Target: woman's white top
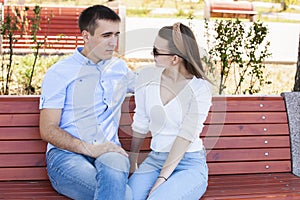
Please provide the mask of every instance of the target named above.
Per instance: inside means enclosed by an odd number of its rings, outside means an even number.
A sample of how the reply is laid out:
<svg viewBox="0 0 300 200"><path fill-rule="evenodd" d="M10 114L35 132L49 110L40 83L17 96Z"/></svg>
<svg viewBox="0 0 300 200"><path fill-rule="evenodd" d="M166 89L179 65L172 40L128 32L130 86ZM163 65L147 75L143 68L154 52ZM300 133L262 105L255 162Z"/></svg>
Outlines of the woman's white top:
<svg viewBox="0 0 300 200"><path fill-rule="evenodd" d="M152 135L151 146L150 146L153 151L160 152L169 152L175 139L178 136L190 141L192 142L187 152L191 152L198 151L203 149L203 143L199 136L202 130L210 108L212 96L211 89L211 84L207 81L194 77L187 84L177 95L177 96L164 105L161 100L160 93L160 85L162 73L165 68L159 67L146 67L141 70L137 79L135 90L135 101L136 105L135 112L133 119L132 129L136 132L143 134L146 134L150 131Z"/></svg>

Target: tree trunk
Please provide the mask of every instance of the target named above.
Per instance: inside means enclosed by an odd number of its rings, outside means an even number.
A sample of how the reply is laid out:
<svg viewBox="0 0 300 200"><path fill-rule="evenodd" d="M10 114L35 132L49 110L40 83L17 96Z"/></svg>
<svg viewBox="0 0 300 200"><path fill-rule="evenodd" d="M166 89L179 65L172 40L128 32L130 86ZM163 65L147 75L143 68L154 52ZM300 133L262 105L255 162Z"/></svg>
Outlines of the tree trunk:
<svg viewBox="0 0 300 200"><path fill-rule="evenodd" d="M281 0L281 5L282 11L286 11L287 9L287 5L285 1L286 0Z"/></svg>
<svg viewBox="0 0 300 200"><path fill-rule="evenodd" d="M300 33L299 35L299 40L298 53L297 68L296 74L295 77L295 82L293 91L300 91Z"/></svg>

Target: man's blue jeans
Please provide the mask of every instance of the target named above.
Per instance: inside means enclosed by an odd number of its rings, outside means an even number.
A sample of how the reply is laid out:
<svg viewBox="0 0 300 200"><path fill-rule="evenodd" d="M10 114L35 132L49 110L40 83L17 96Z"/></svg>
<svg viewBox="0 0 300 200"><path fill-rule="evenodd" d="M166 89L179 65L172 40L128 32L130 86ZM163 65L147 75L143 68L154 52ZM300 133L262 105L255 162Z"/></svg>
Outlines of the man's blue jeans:
<svg viewBox="0 0 300 200"><path fill-rule="evenodd" d="M101 200L125 200L132 199L131 188L127 185L129 170L129 161L127 157L115 152L109 152L102 155L96 159L79 154L54 148L46 154L48 175L54 189L58 192L70 198L77 200L83 199L84 200L90 200L94 199Z"/></svg>

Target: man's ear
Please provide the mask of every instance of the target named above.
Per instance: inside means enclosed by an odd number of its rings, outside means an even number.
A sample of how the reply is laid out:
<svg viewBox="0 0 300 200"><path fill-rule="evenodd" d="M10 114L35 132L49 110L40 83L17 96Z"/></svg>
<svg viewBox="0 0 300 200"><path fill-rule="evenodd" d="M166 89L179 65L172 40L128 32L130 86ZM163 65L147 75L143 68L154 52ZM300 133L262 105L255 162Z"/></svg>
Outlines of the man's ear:
<svg viewBox="0 0 300 200"><path fill-rule="evenodd" d="M88 31L84 30L83 29L82 34L84 42L87 42L89 39L90 35Z"/></svg>

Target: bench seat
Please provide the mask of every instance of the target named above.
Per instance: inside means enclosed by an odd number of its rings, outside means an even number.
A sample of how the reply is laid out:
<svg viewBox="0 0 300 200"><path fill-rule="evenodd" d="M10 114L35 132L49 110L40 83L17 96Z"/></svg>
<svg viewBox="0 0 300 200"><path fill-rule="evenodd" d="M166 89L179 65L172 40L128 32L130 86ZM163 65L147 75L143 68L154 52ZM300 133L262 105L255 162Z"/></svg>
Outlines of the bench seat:
<svg viewBox="0 0 300 200"><path fill-rule="evenodd" d="M51 185L49 181L47 180L43 180L45 181L1 181L0 184L0 199L10 200L24 200L28 199L33 200L31 199L40 200L68 200L69 198L63 196L58 194L57 192L53 190Z"/></svg>
<svg viewBox="0 0 300 200"><path fill-rule="evenodd" d="M300 193L295 191L300 191L300 183L299 178L290 173L274 173L270 174L225 175L219 175L209 176L209 184L208 189L205 194L200 200L227 200L240 199L255 200L278 199L300 199ZM49 181L0 181L0 199L10 199L14 200L23 199L64 200L68 200L69 198L59 195L53 190Z"/></svg>
<svg viewBox="0 0 300 200"><path fill-rule="evenodd" d="M269 173L265 174L255 174L231 175L209 176L209 182L208 189L205 194L200 200L231 200L235 199L244 200L244 199L251 200L282 199L300 199L300 183L299 178L294 175L290 173Z"/></svg>
<svg viewBox="0 0 300 200"><path fill-rule="evenodd" d="M208 189L201 199L206 200L221 199L225 200L244 199L300 199L300 178L292 174L291 165L291 155L289 129L284 99L280 96L231 96L225 97L215 96L201 136L207 151L207 161L209 169L209 178ZM69 199L60 195L53 190L48 179L45 160L46 143L41 140L39 133L39 96L0 96L0 199ZM119 132L120 141L126 150L130 150L131 136L131 128L132 118L135 105L133 96L126 98L123 104ZM142 162L150 150L150 135L148 135L142 147L139 162Z"/></svg>

